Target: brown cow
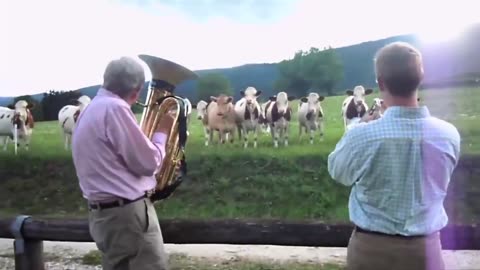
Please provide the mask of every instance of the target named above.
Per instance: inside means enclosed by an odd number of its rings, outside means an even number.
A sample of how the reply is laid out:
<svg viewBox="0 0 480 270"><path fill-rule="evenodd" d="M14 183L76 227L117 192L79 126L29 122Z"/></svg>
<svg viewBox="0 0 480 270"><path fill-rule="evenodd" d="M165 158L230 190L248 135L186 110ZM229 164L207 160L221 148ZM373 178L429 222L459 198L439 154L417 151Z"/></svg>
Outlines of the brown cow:
<svg viewBox="0 0 480 270"><path fill-rule="evenodd" d="M237 127L236 123L236 119L233 102L233 97L221 94L217 97L211 96L210 98L212 102L208 105L206 114L207 132L209 133L209 137L205 144L207 147L210 141L211 144L213 137L213 132L218 130L219 134L220 141L223 145L230 136L230 142L233 143L234 139L234 133Z"/></svg>

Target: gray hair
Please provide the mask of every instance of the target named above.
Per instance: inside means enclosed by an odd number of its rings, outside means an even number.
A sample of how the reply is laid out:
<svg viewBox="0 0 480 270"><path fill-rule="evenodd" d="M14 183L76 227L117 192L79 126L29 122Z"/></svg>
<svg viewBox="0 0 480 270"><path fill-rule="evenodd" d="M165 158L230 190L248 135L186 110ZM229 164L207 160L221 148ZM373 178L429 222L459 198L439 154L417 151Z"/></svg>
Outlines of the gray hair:
<svg viewBox="0 0 480 270"><path fill-rule="evenodd" d="M111 61L107 66L103 76L104 80L103 87L123 98L127 97L131 93L135 90L142 87L145 82L145 75L143 67L132 58L128 57L121 57L120 59L116 59Z"/></svg>
<svg viewBox="0 0 480 270"><path fill-rule="evenodd" d="M421 53L411 45L405 42L393 42L383 47L376 53L375 60L375 71L377 79L381 78L387 87L389 92L394 96L409 97L416 91L423 78L423 66Z"/></svg>

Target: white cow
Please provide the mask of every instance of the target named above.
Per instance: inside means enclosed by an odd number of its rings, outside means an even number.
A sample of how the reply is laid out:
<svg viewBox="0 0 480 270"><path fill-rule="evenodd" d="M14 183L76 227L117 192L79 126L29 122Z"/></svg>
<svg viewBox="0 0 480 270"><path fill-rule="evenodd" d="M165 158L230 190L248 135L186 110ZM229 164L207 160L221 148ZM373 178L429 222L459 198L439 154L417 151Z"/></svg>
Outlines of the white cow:
<svg viewBox="0 0 480 270"><path fill-rule="evenodd" d="M32 133L34 126L34 119L32 114L30 110L35 106L32 104L28 104L28 102L24 100L19 100L13 105L9 105L8 108L3 107L0 111L0 137L4 137L4 151L8 150L7 149L8 141L9 138L14 141L15 150L15 154L17 154L17 148L19 148L21 143L28 152Z"/></svg>
<svg viewBox="0 0 480 270"><path fill-rule="evenodd" d="M257 142L258 132L260 128L259 122L261 111L261 107L257 101L257 97L261 95L261 91L257 90L253 87L247 87L245 91L240 91L240 93L243 97L235 103L234 111L235 109L237 127L239 138L240 140L243 135L244 141L244 148L248 148L248 143L249 133L253 131L254 137L254 148L258 147L257 146Z"/></svg>
<svg viewBox="0 0 480 270"><path fill-rule="evenodd" d="M58 117L59 124L63 131L64 143L65 150L68 150L71 139L75 126L77 119L80 114L89 104L91 100L88 96L84 95L75 100L77 105L66 105L59 110Z"/></svg>
<svg viewBox="0 0 480 270"><path fill-rule="evenodd" d="M196 107L197 113L197 119L201 121L203 127L206 144L207 146L208 142L207 144L209 137L208 126L207 107L209 103L203 100L201 100L197 103Z"/></svg>
<svg viewBox="0 0 480 270"><path fill-rule="evenodd" d="M284 145L288 146L289 123L291 119L292 114L292 110L290 106L289 101L295 100L295 96L290 96L285 92L280 92L275 96L270 97L270 102L266 106L266 119L270 125L270 129L275 149L278 147L278 140L281 136L284 140Z"/></svg>
<svg viewBox="0 0 480 270"><path fill-rule="evenodd" d="M266 118L266 108L270 101L268 101L266 102L261 104L261 111L259 119L259 124L263 133L270 133L270 127Z"/></svg>
<svg viewBox="0 0 480 270"><path fill-rule="evenodd" d="M324 131L324 115L321 103L324 99L324 96L321 96L317 93L309 93L309 95L300 99L301 103L299 105L298 115L299 129L299 136L302 137L302 130L304 129L306 133L310 133L310 144L313 144L313 139L315 131L319 129L320 135L320 141L323 141Z"/></svg>
<svg viewBox="0 0 480 270"><path fill-rule="evenodd" d="M368 106L365 101L365 96L371 94L373 91L373 89L366 89L360 85L355 87L353 91L351 90L347 90L346 93L348 96L342 103L342 110L341 114L343 118L344 122L344 128L347 132L347 126L351 123L349 122L360 120L364 116L368 109Z"/></svg>

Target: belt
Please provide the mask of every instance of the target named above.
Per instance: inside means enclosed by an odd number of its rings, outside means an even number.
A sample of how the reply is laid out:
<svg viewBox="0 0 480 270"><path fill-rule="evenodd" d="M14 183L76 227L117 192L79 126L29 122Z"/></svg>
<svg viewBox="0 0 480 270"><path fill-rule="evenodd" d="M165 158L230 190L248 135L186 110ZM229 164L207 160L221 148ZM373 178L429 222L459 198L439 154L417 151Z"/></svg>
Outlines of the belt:
<svg viewBox="0 0 480 270"><path fill-rule="evenodd" d="M99 203L89 203L89 208L93 210L99 210L112 208L130 204L131 203L135 202L148 197L148 195L147 193L133 200L123 199L125 198L120 198L116 200L111 202Z"/></svg>
<svg viewBox="0 0 480 270"><path fill-rule="evenodd" d="M389 234L381 232L376 231L372 231L361 228L357 226L355 226L355 231L362 233L369 234L385 236L399 238L407 239L422 238L430 236L428 235L416 235L408 236L397 234Z"/></svg>

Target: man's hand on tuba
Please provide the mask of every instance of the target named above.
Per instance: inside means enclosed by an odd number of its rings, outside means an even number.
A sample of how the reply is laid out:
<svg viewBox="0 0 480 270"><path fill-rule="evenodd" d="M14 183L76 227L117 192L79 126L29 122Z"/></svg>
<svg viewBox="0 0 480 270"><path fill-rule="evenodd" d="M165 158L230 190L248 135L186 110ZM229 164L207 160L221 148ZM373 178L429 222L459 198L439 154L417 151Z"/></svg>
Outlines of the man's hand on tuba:
<svg viewBox="0 0 480 270"><path fill-rule="evenodd" d="M162 116L158 123L157 130L155 131L164 133L168 135L169 134L174 122L174 117L170 114L166 114Z"/></svg>

